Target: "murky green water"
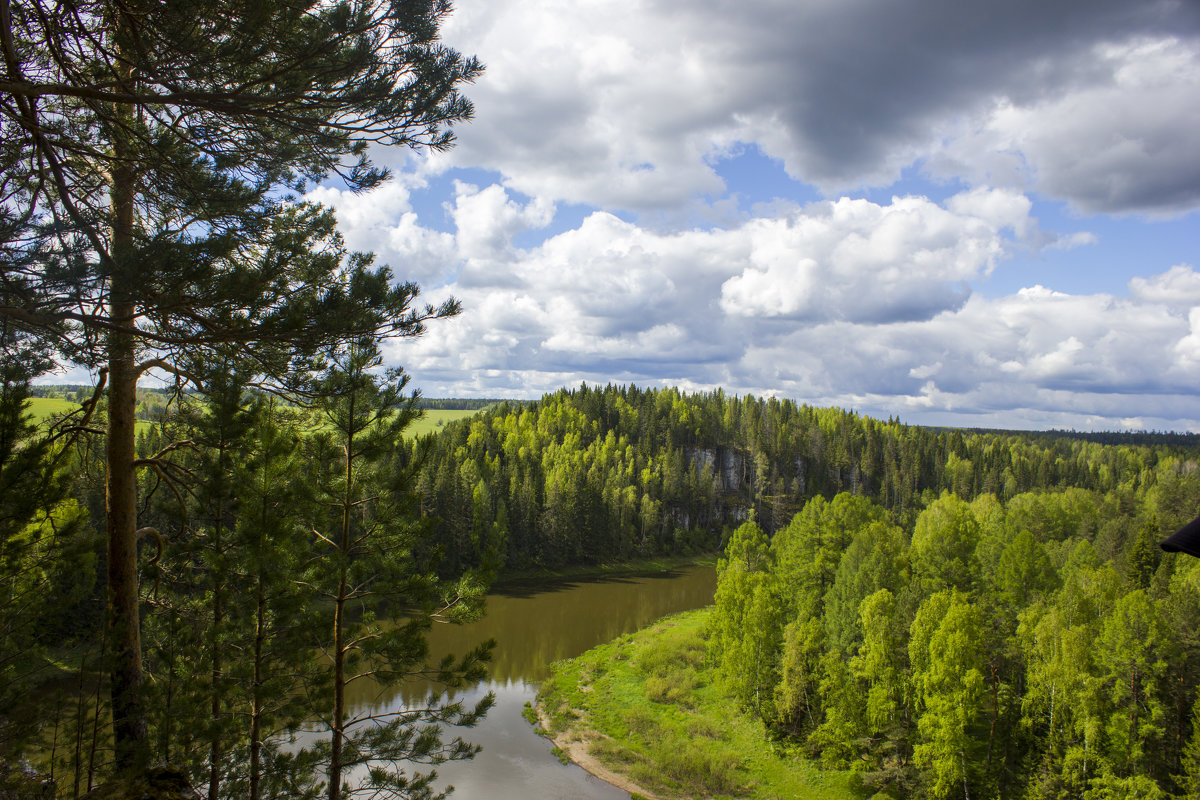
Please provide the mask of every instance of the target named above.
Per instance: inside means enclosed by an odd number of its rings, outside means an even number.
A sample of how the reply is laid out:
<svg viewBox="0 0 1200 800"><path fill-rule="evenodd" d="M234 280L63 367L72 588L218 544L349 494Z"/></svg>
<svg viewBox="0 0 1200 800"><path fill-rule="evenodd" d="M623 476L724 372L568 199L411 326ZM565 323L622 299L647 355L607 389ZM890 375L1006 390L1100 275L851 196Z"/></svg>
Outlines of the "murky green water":
<svg viewBox="0 0 1200 800"><path fill-rule="evenodd" d="M496 704L480 726L462 733L467 740L483 746L483 752L471 761L438 767L441 783L456 786L455 797L463 799L528 800L625 798L629 795L596 779L575 765L562 766L550 751L550 743L535 735L520 713L525 702L534 699L538 683L546 677L548 664L560 659L574 657L596 645L645 626L666 615L711 604L715 587L715 570L711 567L692 567L664 573L514 589L489 597L486 618L466 626L436 625L430 637L432 655L461 653L488 637L497 640L490 680L463 695L469 704L490 690L496 694ZM393 708L418 702L425 697L426 687L409 685L388 687L363 687L351 701L364 705Z"/></svg>

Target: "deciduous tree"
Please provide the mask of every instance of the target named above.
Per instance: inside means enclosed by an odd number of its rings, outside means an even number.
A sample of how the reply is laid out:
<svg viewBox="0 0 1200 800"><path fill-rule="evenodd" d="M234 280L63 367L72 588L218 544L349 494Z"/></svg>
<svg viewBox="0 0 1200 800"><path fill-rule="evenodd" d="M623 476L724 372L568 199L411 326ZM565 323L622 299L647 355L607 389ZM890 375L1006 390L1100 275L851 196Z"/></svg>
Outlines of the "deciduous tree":
<svg viewBox="0 0 1200 800"><path fill-rule="evenodd" d="M975 728L981 715L984 695L983 654L983 621L981 615L957 589L949 589L933 595L922 604L912 625L909 652L919 713L918 722L919 742L914 749L914 762L927 771L929 793L936 798L962 797L968 800L978 764L977 753L981 745Z"/></svg>
<svg viewBox="0 0 1200 800"><path fill-rule="evenodd" d="M735 530L726 551L726 557L719 562L712 640L714 650L736 697L762 715L770 709L778 673L778 658L782 627L782 610L770 571L771 555L765 535L757 524L751 520Z"/></svg>

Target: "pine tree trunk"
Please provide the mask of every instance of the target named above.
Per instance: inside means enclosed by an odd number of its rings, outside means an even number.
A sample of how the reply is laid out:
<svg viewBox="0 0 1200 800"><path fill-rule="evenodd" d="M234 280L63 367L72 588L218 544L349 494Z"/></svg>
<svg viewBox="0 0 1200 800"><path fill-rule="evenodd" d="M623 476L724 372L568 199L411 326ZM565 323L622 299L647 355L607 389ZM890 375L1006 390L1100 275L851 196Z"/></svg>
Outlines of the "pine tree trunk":
<svg viewBox="0 0 1200 800"><path fill-rule="evenodd" d="M329 779L329 800L339 800L341 792L342 752L344 729L345 652L343 643L344 625L344 598L346 582L343 569L343 575L340 580L335 606L334 629L334 711L333 716Z"/></svg>
<svg viewBox="0 0 1200 800"><path fill-rule="evenodd" d="M133 275L136 175L133 156L122 132L113 137L110 195L113 219L110 247L109 315L114 327L108 335L109 385L109 417L107 433L106 517L109 630L113 645L111 689L115 766L119 773L144 769L151 761L144 704L137 559L137 494L135 461L136 359L136 341L130 331L136 326L135 279ZM118 12L112 22L117 59L121 62L129 26L127 18ZM124 78L132 84L136 79L127 61L120 66ZM115 109L118 117L128 117L129 111L118 104Z"/></svg>
<svg viewBox="0 0 1200 800"><path fill-rule="evenodd" d="M210 767L208 800L217 800L219 794L222 747L221 718L222 714L222 682L221 678L222 666L220 655L221 639L221 627L223 623L223 611L221 583L225 576L215 575L214 579L212 604L213 626L211 637L211 710L212 737L210 743ZM223 503L218 502L216 519L214 525L214 550L219 563L222 550L222 527L224 510Z"/></svg>
<svg viewBox="0 0 1200 800"><path fill-rule="evenodd" d="M348 434L345 449L345 469L342 506L342 517L340 537L341 562L338 588L335 600L334 635L334 710L331 749L329 792L329 800L341 800L342 747L344 739L345 693L346 676L345 671L346 651L344 643L345 623L344 615L347 590L347 572L350 547L350 517L352 505L353 453L353 429ZM351 397L349 420L354 420L354 403Z"/></svg>
<svg viewBox="0 0 1200 800"><path fill-rule="evenodd" d="M87 661L86 651L79 666L79 682L77 690L77 708L75 736L74 768L72 798L78 798L81 794L80 789L82 774L82 751L84 735L86 703L85 684Z"/></svg>
<svg viewBox="0 0 1200 800"><path fill-rule="evenodd" d="M250 759L249 800L259 800L260 796L261 752L262 748L261 734L261 723L263 712L263 666L266 631L266 600L264 588L264 576L260 573L256 589L256 632L255 636L250 739Z"/></svg>
<svg viewBox="0 0 1200 800"><path fill-rule="evenodd" d="M266 585L267 577L261 556L257 559L258 571L256 583L255 626L250 744L250 759L249 800L259 800L261 793L262 745L262 722L265 701L263 695L265 650L267 637L267 600ZM260 526L258 537L258 551L262 550L265 544L263 531L267 530L269 513L267 500L268 492L266 472L269 461L264 457L262 469ZM264 452L270 451L264 446Z"/></svg>
<svg viewBox="0 0 1200 800"><path fill-rule="evenodd" d="M87 772L86 791L91 792L94 787L94 783L102 705L103 677L103 670L107 654L108 636L103 636L101 640L101 650L99 660L100 667L97 671L93 704L95 709L92 720L92 728Z"/></svg>
<svg viewBox="0 0 1200 800"><path fill-rule="evenodd" d="M135 440L136 387L135 340L130 334L112 330L109 335L109 409L106 489L107 567L110 634L114 645L111 692L116 767L120 771L134 771L146 767L150 759L142 689L143 679L141 655L137 555ZM116 265L111 281L111 318L117 327L132 328L135 323L135 306L130 296L129 261L131 257L133 225L133 176L128 166L120 165L113 172L112 200L115 214L112 249Z"/></svg>
<svg viewBox="0 0 1200 800"><path fill-rule="evenodd" d="M134 459L134 409L136 401L136 375L132 367L133 350L129 336L114 336L115 341L110 348L110 398L108 440L107 506L109 625L115 652L112 671L112 702L116 765L119 770L139 769L149 762L146 720L142 694L143 675L142 670L138 592L136 524L136 489Z"/></svg>

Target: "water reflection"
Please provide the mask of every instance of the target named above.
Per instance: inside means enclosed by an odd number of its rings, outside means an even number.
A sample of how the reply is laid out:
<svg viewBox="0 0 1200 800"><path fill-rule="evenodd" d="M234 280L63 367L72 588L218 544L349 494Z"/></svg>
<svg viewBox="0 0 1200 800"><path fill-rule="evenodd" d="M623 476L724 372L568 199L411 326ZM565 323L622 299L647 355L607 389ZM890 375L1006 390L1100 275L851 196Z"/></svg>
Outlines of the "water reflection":
<svg viewBox="0 0 1200 800"><path fill-rule="evenodd" d="M442 785L455 785L456 797L523 800L531 798L621 798L629 796L596 779L574 765L565 769L551 753L547 742L534 734L520 714L524 703L534 698L537 684L546 677L549 663L578 655L592 647L645 626L666 615L711 604L715 588L715 570L709 565L653 574L534 586L510 586L488 598L487 615L481 620L464 626L436 625L428 638L433 661L446 653L461 654L488 638L497 640L490 679L460 697L470 706L487 691L496 693L497 704L477 728L461 732L464 738L485 748L473 761L439 767ZM411 682L397 686L358 686L348 699L361 710L368 706L381 710L420 705L428 696L429 686Z"/></svg>

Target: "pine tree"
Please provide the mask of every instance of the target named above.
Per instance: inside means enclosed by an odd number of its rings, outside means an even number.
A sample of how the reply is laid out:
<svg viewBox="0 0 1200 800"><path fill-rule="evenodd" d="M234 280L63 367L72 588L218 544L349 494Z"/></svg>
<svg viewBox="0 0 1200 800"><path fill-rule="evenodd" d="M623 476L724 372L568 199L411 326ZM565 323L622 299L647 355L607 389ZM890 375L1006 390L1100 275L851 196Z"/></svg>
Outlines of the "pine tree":
<svg viewBox="0 0 1200 800"><path fill-rule="evenodd" d="M95 557L89 539L85 511L69 495L68 470L73 441L83 433L101 398L98 393L89 398L79 412L45 426L36 425L28 413L30 382L52 366L43 345L6 320L0 319L0 795L4 794L28 747L48 714L44 704L48 692L34 691L59 676L46 648L64 628L61 616L81 594L91 590L95 572Z"/></svg>
<svg viewBox="0 0 1200 800"><path fill-rule="evenodd" d="M240 512L235 533L238 543L238 571L244 581L247 624L240 632L241 656L229 669L243 699L237 719L241 729L237 740L245 751L244 768L233 772L227 794L252 799L298 797L315 782L309 752L289 752L283 733L296 728L312 714L308 694L321 692L328 683L327 671L311 658L309 629L321 619L309 589L314 568L311 532L303 526L305 510L311 507L310 485L294 477L310 467L299 459L299 425L294 412L282 407L276 399L259 395L250 410L252 429L243 447L236 471Z"/></svg>
<svg viewBox="0 0 1200 800"><path fill-rule="evenodd" d="M354 189L370 188L388 176L368 159L369 144L445 148L453 141L447 126L471 116L471 106L457 91L482 68L436 41L439 23L449 11L448 2L252 3L86 0L68 5L37 0L0 5L0 42L4 63L0 94L0 262L0 315L38 330L62 357L90 367L106 363L109 389L107 444L108 593L115 657L112 675L113 723L119 769L140 770L149 758L143 700L137 571L138 514L134 423L137 380L153 367L188 378L190 362L215 346L239 346L261 373L283 382L305 374L304 356L357 336L419 335L424 319L453 314L456 304L413 311L416 286L392 284L390 273L342 250L328 214L284 202L312 181L335 172Z"/></svg>
<svg viewBox="0 0 1200 800"><path fill-rule="evenodd" d="M228 660L233 631L241 625L248 609L235 601L235 593L245 585L237 571L234 535L238 517L237 465L241 462L253 420L247 408L245 376L235 358L211 361L202 383L207 401L202 409L192 405L189 438L199 450L198 463L192 468L196 479L191 491L197 505L193 517L196 528L194 540L200 544L197 564L207 606L204 610L205 632L203 649L209 680L207 690L208 715L204 725L208 735L208 798L221 797L221 782L234 732L230 710L234 699Z"/></svg>
<svg viewBox="0 0 1200 800"><path fill-rule="evenodd" d="M332 706L327 721L330 732L327 755L328 800L352 796L359 788L367 792L386 791L417 799L430 796L434 772L410 775L380 766L408 761L433 765L449 760L469 758L478 750L458 738L444 743L439 732L442 725L472 726L493 702L490 694L471 710L458 703L441 704L436 695L427 707L386 712L354 710L347 704L346 687L366 677L390 683L421 676L455 688L482 677L490 646L486 643L456 661L451 657L429 666L424 633L435 617L465 619L478 608L483 586L469 577L448 588L414 562L414 543L422 529L413 512L411 474L384 469L408 425L418 416L417 395L403 396L408 377L391 370L383 381L375 378L382 361L374 341L365 338L334 354L317 388L319 417L325 431L314 435L309 443L312 461L317 466L316 507L324 509L309 526L319 541L326 567L316 586L333 607L328 636L320 644L332 662ZM346 785L346 777L355 769L368 770L358 788Z"/></svg>

